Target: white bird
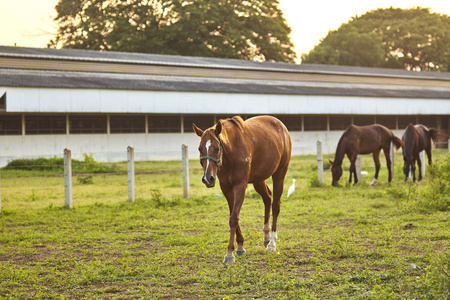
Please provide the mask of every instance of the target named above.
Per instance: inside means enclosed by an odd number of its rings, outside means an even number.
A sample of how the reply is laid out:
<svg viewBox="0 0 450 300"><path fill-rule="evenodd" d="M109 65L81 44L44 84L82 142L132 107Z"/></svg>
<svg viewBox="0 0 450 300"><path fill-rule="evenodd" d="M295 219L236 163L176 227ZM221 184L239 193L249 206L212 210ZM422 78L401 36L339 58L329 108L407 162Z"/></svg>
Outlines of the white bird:
<svg viewBox="0 0 450 300"><path fill-rule="evenodd" d="M293 179L293 183L289 188L287 193L287 197L288 197L294 192L295 188L295 179Z"/></svg>

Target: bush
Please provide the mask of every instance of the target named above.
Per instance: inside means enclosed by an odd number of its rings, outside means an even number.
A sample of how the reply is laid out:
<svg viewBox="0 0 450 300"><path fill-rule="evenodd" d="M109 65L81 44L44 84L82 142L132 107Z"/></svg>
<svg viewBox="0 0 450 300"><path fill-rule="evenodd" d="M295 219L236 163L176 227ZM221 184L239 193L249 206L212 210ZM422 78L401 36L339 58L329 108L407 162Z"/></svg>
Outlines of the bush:
<svg viewBox="0 0 450 300"><path fill-rule="evenodd" d="M64 169L64 159L56 157L50 158L22 159L18 159L10 161L5 168L6 169L18 170L35 171L55 171L62 172ZM110 167L104 164L102 164L94 160L92 153L90 154L83 153L84 159L83 161L72 159L72 169L74 173L104 173L117 172L118 168L114 165Z"/></svg>
<svg viewBox="0 0 450 300"><path fill-rule="evenodd" d="M86 185L87 184L91 184L95 183L93 181L93 175L87 175L89 176L85 176L77 177L77 182L80 184Z"/></svg>
<svg viewBox="0 0 450 300"><path fill-rule="evenodd" d="M437 299L450 299L450 253L444 253L439 255L432 261L431 265L428 270L426 281L428 286L433 290Z"/></svg>
<svg viewBox="0 0 450 300"><path fill-rule="evenodd" d="M58 169L63 170L64 166L64 158L57 158L56 156L52 158L23 159L18 159L10 161L4 169L27 170L40 170L38 171L47 170L53 170Z"/></svg>
<svg viewBox="0 0 450 300"><path fill-rule="evenodd" d="M422 195L421 205L427 208L435 210L446 211L450 210L450 155L447 155L445 159L442 161L435 162L433 165L429 166L428 171L430 178L430 183L423 192Z"/></svg>
<svg viewBox="0 0 450 300"><path fill-rule="evenodd" d="M310 177L309 183L309 187L313 187L311 188L317 187L321 187L324 185L319 182L319 179L317 174L314 174L314 175Z"/></svg>

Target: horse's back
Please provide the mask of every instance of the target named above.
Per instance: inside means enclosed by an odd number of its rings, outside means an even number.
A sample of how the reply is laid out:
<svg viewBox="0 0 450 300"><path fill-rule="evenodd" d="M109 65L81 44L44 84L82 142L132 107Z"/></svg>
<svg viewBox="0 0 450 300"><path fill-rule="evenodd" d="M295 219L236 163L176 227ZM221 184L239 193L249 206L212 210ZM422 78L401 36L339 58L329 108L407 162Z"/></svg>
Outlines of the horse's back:
<svg viewBox="0 0 450 300"><path fill-rule="evenodd" d="M290 135L286 127L281 121L274 117L270 116L258 116L249 119L244 122L244 128L243 133L245 136L245 140L248 144L247 146L250 150L252 157L252 169L254 174L258 172L267 174L264 176L271 175L280 169L287 169L290 160L292 147ZM264 169L267 173L261 170Z"/></svg>
<svg viewBox="0 0 450 300"><path fill-rule="evenodd" d="M359 154L367 154L371 153L380 147L385 148L390 146L391 138L393 135L392 131L386 127L380 124L374 124L370 125L363 125L365 126L351 125L349 126L344 133L341 138L342 142L340 140L341 147L345 147L347 153L355 151Z"/></svg>

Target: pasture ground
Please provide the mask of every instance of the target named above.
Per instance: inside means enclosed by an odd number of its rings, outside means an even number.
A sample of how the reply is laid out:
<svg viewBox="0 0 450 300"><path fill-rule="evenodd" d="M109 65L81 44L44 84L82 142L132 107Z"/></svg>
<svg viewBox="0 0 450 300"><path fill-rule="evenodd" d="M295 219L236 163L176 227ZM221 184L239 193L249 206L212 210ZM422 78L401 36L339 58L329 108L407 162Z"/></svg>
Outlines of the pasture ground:
<svg viewBox="0 0 450 300"><path fill-rule="evenodd" d="M384 157L377 186L369 188L374 172L372 156L363 156L362 169L368 171L361 184L353 186L346 185L349 164L346 158L340 187L331 187L331 172L326 168L324 187L317 186L316 156L293 156L285 182L285 192L296 178L296 191L289 199L284 192L278 227L278 252L268 254L263 248L263 203L250 184L240 217L247 253L229 265L222 264L229 236L227 204L218 187L207 189L202 185L198 161L191 160L190 199L182 199L182 172L136 175L136 202L127 202L127 175L95 175L92 184L83 184L73 177L73 210L64 209L64 182L62 177L52 177L53 173L1 170L0 256L0 299L9 299L284 299L450 299L450 213L445 208L445 201L450 201L444 178L432 178L428 175L420 183L403 183L401 153L396 153L395 179L388 185ZM137 162L135 170L181 170L181 162ZM449 152L433 151L435 166L450 161ZM125 170L126 163L116 164L117 169Z"/></svg>

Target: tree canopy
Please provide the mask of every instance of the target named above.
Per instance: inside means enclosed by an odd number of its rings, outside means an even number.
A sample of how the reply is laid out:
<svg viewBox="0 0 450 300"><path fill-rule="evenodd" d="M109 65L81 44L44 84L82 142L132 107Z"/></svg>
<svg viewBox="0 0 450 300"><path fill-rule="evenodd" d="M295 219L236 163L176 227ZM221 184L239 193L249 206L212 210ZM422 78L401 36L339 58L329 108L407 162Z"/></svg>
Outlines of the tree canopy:
<svg viewBox="0 0 450 300"><path fill-rule="evenodd" d="M119 0L60 0L56 6L57 16L55 20L59 25L58 32L54 40L50 41L49 46L54 47L134 52L179 55L246 59L267 61L294 62L295 54L289 35L291 30L278 7L278 1L274 0Z"/></svg>
<svg viewBox="0 0 450 300"><path fill-rule="evenodd" d="M432 13L426 8L400 9L392 8L371 11L359 17L355 17L349 22L340 26L338 30L330 32L310 53L302 55L302 63L308 63L376 67L399 68L410 70L443 71L450 71L450 16Z"/></svg>

